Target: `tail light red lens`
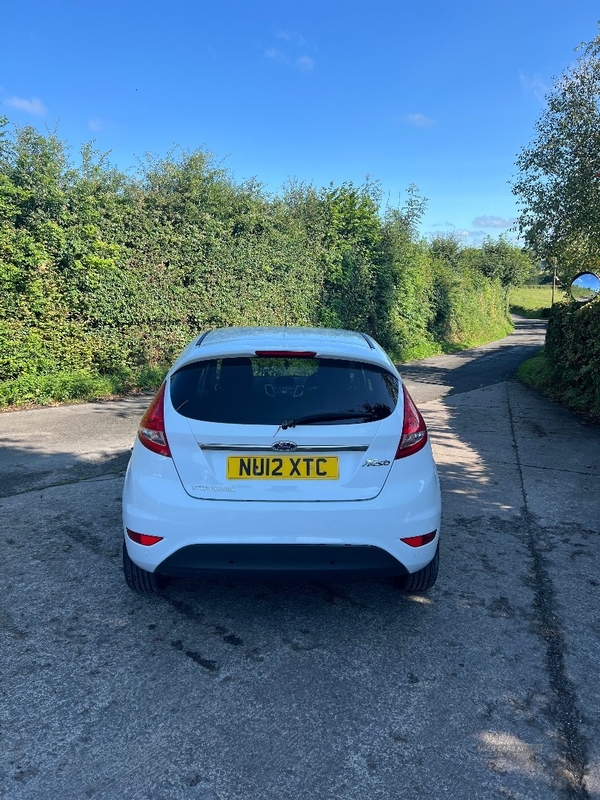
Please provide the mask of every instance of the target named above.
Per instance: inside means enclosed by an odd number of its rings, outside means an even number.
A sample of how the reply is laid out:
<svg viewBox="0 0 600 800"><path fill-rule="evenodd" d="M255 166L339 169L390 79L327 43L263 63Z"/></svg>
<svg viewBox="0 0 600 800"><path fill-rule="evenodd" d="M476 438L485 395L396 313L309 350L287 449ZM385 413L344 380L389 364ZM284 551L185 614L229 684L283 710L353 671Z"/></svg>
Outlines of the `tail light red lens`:
<svg viewBox="0 0 600 800"><path fill-rule="evenodd" d="M144 415L141 421L138 432L138 437L141 443L150 450L154 452L167 457L172 457L165 430L164 419L164 407L165 383L163 383Z"/></svg>
<svg viewBox="0 0 600 800"><path fill-rule="evenodd" d="M409 394L405 386L403 384L404 402L404 410L402 436L394 459L400 459L415 453L422 449L425 445L427 440L427 429L423 418Z"/></svg>
<svg viewBox="0 0 600 800"><path fill-rule="evenodd" d="M163 537L156 536L134 532L127 528L127 534L130 539L136 543L142 545L146 546L150 546L157 543L157 542L162 541Z"/></svg>
<svg viewBox="0 0 600 800"><path fill-rule="evenodd" d="M404 538L400 540L412 547L420 547L429 543L434 540L436 535L437 531L435 531L422 535Z"/></svg>

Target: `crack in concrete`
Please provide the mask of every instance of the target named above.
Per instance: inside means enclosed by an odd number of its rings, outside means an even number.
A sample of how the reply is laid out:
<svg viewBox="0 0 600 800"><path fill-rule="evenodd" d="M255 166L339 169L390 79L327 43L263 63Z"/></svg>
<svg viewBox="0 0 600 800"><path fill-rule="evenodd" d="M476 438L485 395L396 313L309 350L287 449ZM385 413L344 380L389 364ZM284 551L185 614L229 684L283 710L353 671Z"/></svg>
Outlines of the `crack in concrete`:
<svg viewBox="0 0 600 800"><path fill-rule="evenodd" d="M588 477L593 477L598 475L593 471L588 471L584 472L579 470L574 470L554 467L542 466L534 464L521 463L521 467L529 469L536 469L562 473L569 474L582 475ZM498 464L508 466L514 466L513 462L486 458L486 463L491 464Z"/></svg>
<svg viewBox="0 0 600 800"><path fill-rule="evenodd" d="M536 522L534 516L529 510L516 436L508 382L506 388L508 412L523 500L523 522L527 535L525 542L531 559L534 597L533 609L537 621L538 635L545 645L546 653L546 669L552 695L548 705L547 716L551 723L557 727L559 763L555 767L556 777L560 783L561 794L568 800L589 800L590 796L586 787L585 779L588 768L588 750L587 741L579 727L581 715L578 709L576 687L568 676L565 661L566 644L565 637L557 612L556 592L542 551L549 545L543 541L544 531Z"/></svg>

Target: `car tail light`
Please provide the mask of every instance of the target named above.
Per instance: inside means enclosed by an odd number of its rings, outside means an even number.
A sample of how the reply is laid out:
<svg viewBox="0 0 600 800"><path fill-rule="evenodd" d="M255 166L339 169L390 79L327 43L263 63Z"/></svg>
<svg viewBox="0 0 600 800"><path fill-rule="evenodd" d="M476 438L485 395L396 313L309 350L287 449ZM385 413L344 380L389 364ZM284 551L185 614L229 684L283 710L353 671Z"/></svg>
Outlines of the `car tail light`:
<svg viewBox="0 0 600 800"><path fill-rule="evenodd" d="M129 538L136 543L142 545L146 546L150 546L157 543L157 542L162 541L163 537L156 536L134 532L127 528L126 530Z"/></svg>
<svg viewBox="0 0 600 800"><path fill-rule="evenodd" d="M165 430L164 419L164 406L165 382L163 383L144 415L139 426L138 435L139 439L144 446L154 452L167 457L172 457Z"/></svg>
<svg viewBox="0 0 600 800"><path fill-rule="evenodd" d="M437 531L433 531L423 535L414 536L412 537L402 538L401 541L408 545L412 547L420 547L429 543L434 540L437 533Z"/></svg>
<svg viewBox="0 0 600 800"><path fill-rule="evenodd" d="M316 351L299 351L277 350L260 350L255 352L257 357L276 357L299 358L314 358L316 355Z"/></svg>
<svg viewBox="0 0 600 800"><path fill-rule="evenodd" d="M410 455L417 452L425 446L427 439L427 429L423 418L409 394L405 386L403 384L404 402L403 426L401 439L394 459L399 459Z"/></svg>

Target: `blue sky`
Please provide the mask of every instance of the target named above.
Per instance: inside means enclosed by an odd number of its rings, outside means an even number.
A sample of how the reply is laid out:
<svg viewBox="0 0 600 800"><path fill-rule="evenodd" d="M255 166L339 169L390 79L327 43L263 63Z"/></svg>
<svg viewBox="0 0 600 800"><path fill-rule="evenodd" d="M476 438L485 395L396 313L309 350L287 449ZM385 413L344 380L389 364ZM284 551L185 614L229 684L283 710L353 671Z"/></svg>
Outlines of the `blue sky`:
<svg viewBox="0 0 600 800"><path fill-rule="evenodd" d="M322 186L347 181L361 184L367 174L378 181L392 205L403 204L408 184L416 184L429 203L421 233L455 231L469 243L504 232L517 211L508 183L518 151L532 139L534 123L544 107L544 95L555 78L576 59L575 46L597 35L600 10L597 0L454 0L372 0L366 3L355 0L173 0L164 3L153 0L31 0L4 4L0 32L0 110L11 122L55 130L74 147L93 138L120 168L128 168L147 151L164 155L173 145L210 150L238 181L254 177L275 193L289 177Z"/></svg>

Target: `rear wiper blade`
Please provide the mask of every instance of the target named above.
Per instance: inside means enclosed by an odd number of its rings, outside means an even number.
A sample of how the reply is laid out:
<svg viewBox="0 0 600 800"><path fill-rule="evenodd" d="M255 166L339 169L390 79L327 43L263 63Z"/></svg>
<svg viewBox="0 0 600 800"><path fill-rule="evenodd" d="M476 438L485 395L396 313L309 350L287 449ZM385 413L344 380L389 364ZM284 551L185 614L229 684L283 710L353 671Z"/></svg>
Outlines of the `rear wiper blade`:
<svg viewBox="0 0 600 800"><path fill-rule="evenodd" d="M322 422L330 422L347 420L352 419L364 419L367 421L374 421L382 418L375 413L366 411L364 412L333 412L309 415L292 420L285 421L281 424L280 428L284 430L305 424L314 424Z"/></svg>

